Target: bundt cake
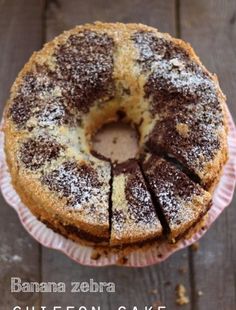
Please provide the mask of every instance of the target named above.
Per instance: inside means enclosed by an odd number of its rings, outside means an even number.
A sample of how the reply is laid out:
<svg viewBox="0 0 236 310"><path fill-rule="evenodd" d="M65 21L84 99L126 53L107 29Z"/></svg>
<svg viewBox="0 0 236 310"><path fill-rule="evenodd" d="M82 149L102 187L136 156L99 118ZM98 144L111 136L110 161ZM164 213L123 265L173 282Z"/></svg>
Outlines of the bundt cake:
<svg viewBox="0 0 236 310"><path fill-rule="evenodd" d="M161 238L166 238L173 241L182 237L195 225L200 221L211 205L211 196L227 158L227 127L225 98L220 89L216 76L208 72L189 45L183 41L159 32L155 29L141 24L97 23L80 26L65 32L44 46L39 52L35 52L18 76L12 87L4 115L5 149L7 162L15 189L24 203L36 217L54 230L76 241L94 245L117 246L142 243ZM118 164L93 152L92 137L100 127L106 123L120 119L122 114L122 121L130 123L137 129L139 136L139 150L136 157L124 163Z"/></svg>

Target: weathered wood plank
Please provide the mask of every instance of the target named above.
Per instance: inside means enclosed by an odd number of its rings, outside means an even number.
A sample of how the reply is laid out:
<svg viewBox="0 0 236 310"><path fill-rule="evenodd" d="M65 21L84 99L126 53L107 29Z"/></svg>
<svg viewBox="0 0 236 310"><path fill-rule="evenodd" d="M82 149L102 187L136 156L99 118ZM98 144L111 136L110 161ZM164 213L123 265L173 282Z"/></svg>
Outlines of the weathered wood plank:
<svg viewBox="0 0 236 310"><path fill-rule="evenodd" d="M166 305L168 309L177 309L175 298L175 289L177 284L181 283L185 285L188 294L190 294L189 287L189 278L188 259L187 251L182 251L174 255L167 261L159 265L142 268L130 268L113 266L109 267L94 268L78 265L67 258L63 254L47 249L43 249L43 254L42 277L43 281L62 281L66 283L67 291L63 296L59 293L49 294L43 294L42 299L42 305L51 306L57 304L64 307L70 304L78 307L83 305L88 307L95 306L99 306L103 309L116 309L121 305L125 306L129 309L134 306L139 306L142 310L145 306L151 306L157 302L161 305ZM90 278L97 282L114 282L116 286L116 293L70 293L70 282L83 281L89 282ZM191 305L186 305L184 309L191 309Z"/></svg>
<svg viewBox="0 0 236 310"><path fill-rule="evenodd" d="M51 294L44 294L42 298L42 304L50 306L56 303L62 306L68 305L68 302L73 305L100 306L105 309L115 309L119 305L123 305L129 307L136 305L140 307L144 307L144 305L151 305L157 301L160 301L162 305L166 305L168 309L177 309L175 302L175 286L179 283L183 283L186 287L189 295L189 282L188 251L186 250L176 254L164 263L158 266L154 266L141 269L128 269L123 267L90 268L77 265L61 254L51 250L43 249L42 260L42 277L44 281L66 281L68 288L71 281L88 281L91 277L96 281L112 281L116 283L116 294L72 294L68 292L62 297ZM140 0L128 1L129 0L114 1L96 0L90 1L71 1L61 0L49 2L47 9L47 18L46 22L47 26L46 33L47 40L51 39L57 34L78 24L82 24L86 22L92 22L97 20L109 22L113 21L128 22L141 22L158 28L162 31L176 35L175 6L175 1L160 1L149 0L144 2ZM186 305L185 310L191 309L191 305ZM184 273L180 271L185 269Z"/></svg>
<svg viewBox="0 0 236 310"><path fill-rule="evenodd" d="M9 89L18 72L33 51L41 47L43 37L42 28L42 23L43 1L35 0L31 0L17 1L9 0L7 1L0 1L0 44L1 48L0 59L0 83L1 87L0 94L0 113L9 94ZM40 299L38 294L11 294L10 289L10 277L19 276L26 280L40 281L40 276L41 254L40 247L28 234L22 226L16 214L5 202L0 196L0 234L1 238L0 257L0 297L1 295L0 309L4 310L12 308L13 305L39 305Z"/></svg>
<svg viewBox="0 0 236 310"><path fill-rule="evenodd" d="M175 1L173 0L168 1L160 0L147 0L149 1L135 0L131 1L125 0L116 1L96 0L85 1L79 0L63 1L65 0L57 0L55 1L48 1L47 14L47 40L51 39L56 35L67 29L69 29L76 25L94 21L115 22L122 22L126 23L131 22L143 23L152 26L156 27L163 32L168 32L175 35Z"/></svg>
<svg viewBox="0 0 236 310"><path fill-rule="evenodd" d="M174 294L175 284L184 283L190 293L189 278L191 274L193 303L184 309L232 309L236 308L235 293L235 267L236 263L235 236L236 228L235 219L235 209L231 207L223 215L203 239L199 251L195 252L190 251L190 265L191 273L188 267L187 250L180 252L161 265L140 269L129 269L118 267L112 267L96 269L79 266L72 262L61 254L51 250L43 249L43 281L64 281L68 284L72 281L80 281L92 278L96 281L115 281L117 289L115 296L106 294L88 295L64 294L62 300L61 295L48 294L43 296L43 305L53 305L57 303L61 306L71 304L100 305L106 308L121 305L125 306L151 304L156 301L160 301L171 309L176 309ZM228 97L228 103L235 118L236 110L233 100L236 94L234 86L236 67L234 66L236 25L236 10L234 1L192 1L182 0L180 10L180 32L183 38L189 40L193 45L205 64L219 75L222 87ZM141 22L158 27L162 31L168 31L174 35L176 31L175 22L175 8L174 1L151 1L145 2L136 0L132 2L123 0L116 3L104 1L72 1L50 1L47 12L47 38L50 39L63 30L82 23L96 20L107 21ZM43 39L42 24L43 1L13 1L0 1L0 35L1 55L0 77L1 89L0 96L1 108L8 95L8 90L18 71L30 55L33 50L39 48ZM1 210L0 227L1 240L0 259L0 276L1 304L0 309L4 309L16 303L23 305L40 305L40 298L36 295L23 295L14 296L10 294L8 283L10 276L20 276L29 280L40 280L40 255L39 246L25 233L13 211L0 199ZM197 290L203 291L203 296L197 297ZM183 274L177 270L184 268L188 272ZM153 295L155 288L158 293ZM208 52L212 50L214 54Z"/></svg>
<svg viewBox="0 0 236 310"><path fill-rule="evenodd" d="M212 71L218 75L222 88L228 99L228 104L235 120L236 117L236 107L235 103L236 91L235 85L236 71L235 60L236 52L236 3L234 0L230 1L203 1L205 0L194 1L182 0L180 10L181 23L180 26L182 38L188 40L196 50L205 65ZM194 297L195 301L194 310L207 309L211 310L216 309L223 309L227 310L236 308L235 274L236 258L236 224L235 220L236 214L236 198L229 207L216 222L201 242L199 251L191 253L192 261L191 263L194 274L195 286L195 293ZM198 289L204 294L200 297L197 296Z"/></svg>

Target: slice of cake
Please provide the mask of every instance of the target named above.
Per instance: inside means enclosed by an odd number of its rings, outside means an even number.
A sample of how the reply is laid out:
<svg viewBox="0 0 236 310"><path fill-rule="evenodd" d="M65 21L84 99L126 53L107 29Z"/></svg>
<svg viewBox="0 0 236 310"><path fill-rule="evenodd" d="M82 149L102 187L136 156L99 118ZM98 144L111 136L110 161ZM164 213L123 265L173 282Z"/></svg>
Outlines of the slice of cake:
<svg viewBox="0 0 236 310"><path fill-rule="evenodd" d="M111 245L119 245L131 243L139 243L145 240L159 237L162 233L162 227L157 215L149 193L147 188L140 168L136 160L129 160L124 163L114 166L113 175L112 209L111 228Z"/></svg>
<svg viewBox="0 0 236 310"><path fill-rule="evenodd" d="M211 195L194 182L173 164L165 160L154 155L147 155L143 164L143 170L149 184L151 192L155 198L156 203L165 220L169 234L170 240L178 239L188 231L192 226L198 222L207 211L211 204Z"/></svg>

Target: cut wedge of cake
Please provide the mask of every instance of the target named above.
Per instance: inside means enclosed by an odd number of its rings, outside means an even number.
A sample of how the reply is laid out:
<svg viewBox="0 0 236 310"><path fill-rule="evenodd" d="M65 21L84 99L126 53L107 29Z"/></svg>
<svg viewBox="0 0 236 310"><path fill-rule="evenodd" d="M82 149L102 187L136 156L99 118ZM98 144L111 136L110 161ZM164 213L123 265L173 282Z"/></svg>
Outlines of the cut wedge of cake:
<svg viewBox="0 0 236 310"><path fill-rule="evenodd" d="M170 240L174 240L179 238L183 235L202 218L209 208L211 204L211 195L197 184L192 181L189 177L180 170L173 164L165 160L154 155L147 155L143 164L143 170L150 187L152 194L155 199L157 207L164 217L169 233Z"/></svg>
<svg viewBox="0 0 236 310"><path fill-rule="evenodd" d="M111 245L119 245L138 242L159 237L162 233L162 227L157 215L149 193L147 188L140 168L136 160L130 160L124 163L119 164L114 168L113 173L112 211Z"/></svg>

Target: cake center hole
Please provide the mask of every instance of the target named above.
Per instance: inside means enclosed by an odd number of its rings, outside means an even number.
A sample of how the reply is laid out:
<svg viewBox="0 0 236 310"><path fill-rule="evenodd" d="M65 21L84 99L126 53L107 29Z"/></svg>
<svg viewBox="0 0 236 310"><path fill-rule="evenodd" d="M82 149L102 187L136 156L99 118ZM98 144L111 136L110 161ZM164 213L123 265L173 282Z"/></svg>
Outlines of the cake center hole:
<svg viewBox="0 0 236 310"><path fill-rule="evenodd" d="M130 125L120 121L116 122L112 122L104 125L94 136L92 141L93 149L98 155L101 155L109 159L114 163L119 163L135 157L138 151L138 132Z"/></svg>

